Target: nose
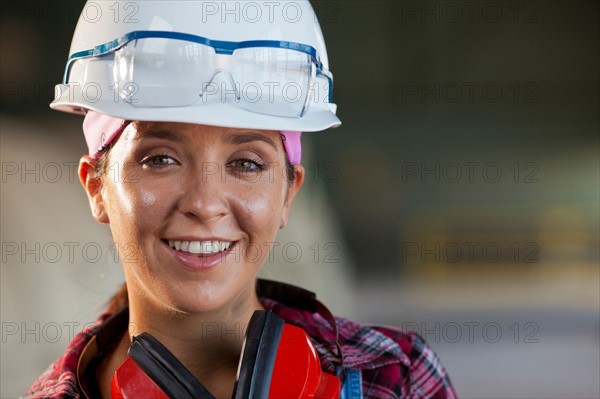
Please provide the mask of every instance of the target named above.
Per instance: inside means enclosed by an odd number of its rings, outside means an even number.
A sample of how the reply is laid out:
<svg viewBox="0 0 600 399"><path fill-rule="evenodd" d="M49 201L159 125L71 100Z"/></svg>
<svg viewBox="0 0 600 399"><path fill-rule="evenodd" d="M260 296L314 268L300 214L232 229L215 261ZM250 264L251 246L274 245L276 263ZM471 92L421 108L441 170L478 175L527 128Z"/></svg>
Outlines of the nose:
<svg viewBox="0 0 600 399"><path fill-rule="evenodd" d="M228 205L227 185L224 178L221 173L221 168L217 163L211 162L204 162L188 175L186 184L183 185L183 192L179 202L179 210L187 216L193 218L197 219L205 223L216 221L226 216L229 210Z"/></svg>

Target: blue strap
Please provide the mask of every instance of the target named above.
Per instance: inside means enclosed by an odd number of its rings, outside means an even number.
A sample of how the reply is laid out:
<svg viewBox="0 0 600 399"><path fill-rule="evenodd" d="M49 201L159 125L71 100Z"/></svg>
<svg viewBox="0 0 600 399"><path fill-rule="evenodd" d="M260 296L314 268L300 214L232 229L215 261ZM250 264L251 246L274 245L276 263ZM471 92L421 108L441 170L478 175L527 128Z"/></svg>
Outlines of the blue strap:
<svg viewBox="0 0 600 399"><path fill-rule="evenodd" d="M363 399L362 382L362 377L361 370L355 369L345 369L345 382L342 388L341 393L340 399Z"/></svg>

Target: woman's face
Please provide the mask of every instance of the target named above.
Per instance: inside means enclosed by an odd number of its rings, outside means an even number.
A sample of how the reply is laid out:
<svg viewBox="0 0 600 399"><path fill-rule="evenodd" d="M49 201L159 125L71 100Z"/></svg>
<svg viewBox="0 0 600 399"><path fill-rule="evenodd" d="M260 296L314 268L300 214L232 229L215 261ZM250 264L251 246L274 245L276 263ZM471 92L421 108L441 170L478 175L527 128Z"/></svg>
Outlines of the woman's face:
<svg viewBox="0 0 600 399"><path fill-rule="evenodd" d="M278 229L286 223L291 203L302 183L304 172L301 167L296 167L296 181L291 184L287 178L285 153L279 132L226 128L178 123L137 122L129 125L112 147L104 174L98 179L93 168L95 162L86 156L81 159L80 174L89 197L93 212L98 221L109 224L123 264L130 294L156 305L187 313L217 310L243 304L253 292L256 274L268 255Z"/></svg>

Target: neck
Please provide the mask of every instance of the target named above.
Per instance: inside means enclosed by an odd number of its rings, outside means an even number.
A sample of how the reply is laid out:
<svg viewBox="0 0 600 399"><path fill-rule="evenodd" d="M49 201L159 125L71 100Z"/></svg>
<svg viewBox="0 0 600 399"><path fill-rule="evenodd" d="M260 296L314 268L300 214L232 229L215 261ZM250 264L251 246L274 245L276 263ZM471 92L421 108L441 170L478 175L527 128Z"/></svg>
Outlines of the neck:
<svg viewBox="0 0 600 399"><path fill-rule="evenodd" d="M213 395L229 397L232 391L238 364L248 323L254 311L263 309L253 289L249 295L245 295L235 303L226 305L221 308L194 313L186 313L167 307L148 298L130 295L130 314L129 333L130 337L146 332L150 333L172 352L179 360Z"/></svg>

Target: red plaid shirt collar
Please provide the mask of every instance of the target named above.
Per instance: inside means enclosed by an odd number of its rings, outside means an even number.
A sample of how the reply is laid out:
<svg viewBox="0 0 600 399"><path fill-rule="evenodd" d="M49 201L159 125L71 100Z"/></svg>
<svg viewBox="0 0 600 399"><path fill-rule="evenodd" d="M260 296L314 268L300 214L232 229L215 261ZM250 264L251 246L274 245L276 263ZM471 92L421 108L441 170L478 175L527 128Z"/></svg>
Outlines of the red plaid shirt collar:
<svg viewBox="0 0 600 399"><path fill-rule="evenodd" d="M336 317L338 340L343 352L343 362L345 368L356 368L356 369L381 367L393 363L400 363L407 367L411 364L409 357L404 353L400 345L387 336L372 328L343 318ZM266 309L270 309L281 317L288 323L296 325L304 329L312 338L321 359L323 369L328 372L333 372L336 361L335 330L332 325L323 315L288 307L274 300L266 298L261 298L261 302Z"/></svg>

